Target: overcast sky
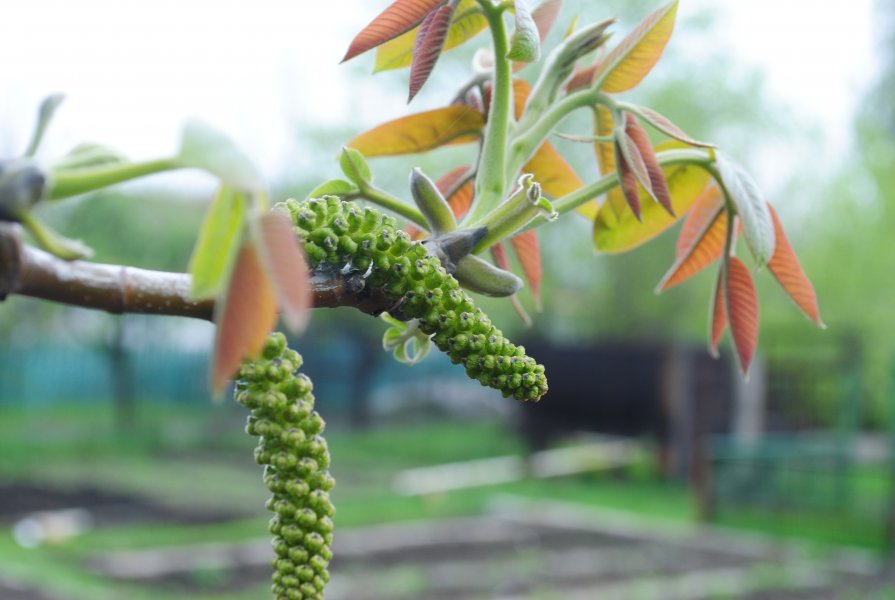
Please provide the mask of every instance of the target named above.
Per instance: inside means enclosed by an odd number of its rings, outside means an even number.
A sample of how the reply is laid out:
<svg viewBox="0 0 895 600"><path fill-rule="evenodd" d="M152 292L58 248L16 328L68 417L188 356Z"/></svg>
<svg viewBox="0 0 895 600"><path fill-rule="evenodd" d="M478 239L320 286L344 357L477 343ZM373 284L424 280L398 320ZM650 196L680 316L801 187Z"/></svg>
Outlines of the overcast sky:
<svg viewBox="0 0 895 600"><path fill-rule="evenodd" d="M0 24L0 54L4 68L0 77L0 153L20 152L28 138L37 102L49 92L62 91L69 96L47 142L47 154L61 154L83 140L101 141L139 159L173 152L183 120L199 115L231 134L271 177L296 164L295 139L302 123L324 128L357 121L359 127L408 110L397 96L390 96L371 82L364 83L363 102L354 101L345 94L349 80L357 81L360 67L337 65L352 35L388 4L387 0L255 0L247 2L212 0L55 0L20 0L7 6ZM745 63L766 70L771 93L785 104L798 107L800 116L821 122L832 141L848 139L851 113L874 73L873 0L681 0L681 15L692 14L709 5L727 15L712 33ZM366 73L372 59L364 57L362 66Z"/></svg>

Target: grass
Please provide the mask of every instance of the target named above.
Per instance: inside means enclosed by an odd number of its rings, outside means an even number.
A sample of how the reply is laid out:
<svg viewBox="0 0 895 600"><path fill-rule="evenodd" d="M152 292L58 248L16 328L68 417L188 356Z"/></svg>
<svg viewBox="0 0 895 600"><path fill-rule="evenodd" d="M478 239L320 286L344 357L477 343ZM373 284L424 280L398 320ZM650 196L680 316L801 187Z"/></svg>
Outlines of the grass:
<svg viewBox="0 0 895 600"><path fill-rule="evenodd" d="M123 550L212 542L236 542L265 536L267 517L262 505L267 495L252 457L253 441L242 432L243 412L229 407L189 409L162 406L141 412L140 429L123 434L117 431L107 409L97 408L46 412L0 411L0 479L23 480L59 487L92 487L131 494L168 505L235 511L245 516L225 523L196 525L130 524L97 528L60 546L24 550L14 543L8 531L0 533L0 575L30 581L77 599L157 598L161 600L183 598L177 594L111 583L84 570L85 560L92 555ZM517 438L497 423L439 423L356 433L337 429L328 434L338 484L334 492L337 527L342 529L402 520L443 518L484 513L497 494L511 494L535 500L553 500L623 510L657 522L692 522L694 513L692 498L684 487L659 481L647 460L621 476L594 474L548 480L531 480L422 497L398 497L389 489L392 476L404 468L518 453L522 448ZM849 543L879 548L869 540L874 531L870 524L799 514L780 524L758 513L741 510L721 513L721 524L801 537L822 545ZM238 593L213 596L225 600L246 600L265 596L267 586L253 587ZM869 476L862 473L861 490L876 489ZM204 572L195 575L210 581L226 576L222 573ZM410 575L395 585L413 585Z"/></svg>

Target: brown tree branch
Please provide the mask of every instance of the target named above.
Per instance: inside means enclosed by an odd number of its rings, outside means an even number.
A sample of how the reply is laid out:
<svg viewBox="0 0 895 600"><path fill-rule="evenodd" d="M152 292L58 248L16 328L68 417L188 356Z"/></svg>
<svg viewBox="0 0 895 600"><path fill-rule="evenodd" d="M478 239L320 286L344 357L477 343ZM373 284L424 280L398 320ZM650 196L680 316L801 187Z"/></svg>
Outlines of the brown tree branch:
<svg viewBox="0 0 895 600"><path fill-rule="evenodd" d="M127 266L63 260L22 242L20 228L12 223L0 223L0 302L12 293L63 304L101 310L116 314L132 313L177 316L213 320L215 301L190 299L191 278L188 274L157 271ZM379 292L367 289L362 274L344 274L337 270L328 269L312 272L314 307L350 306L371 314L377 315L395 306L395 300Z"/></svg>

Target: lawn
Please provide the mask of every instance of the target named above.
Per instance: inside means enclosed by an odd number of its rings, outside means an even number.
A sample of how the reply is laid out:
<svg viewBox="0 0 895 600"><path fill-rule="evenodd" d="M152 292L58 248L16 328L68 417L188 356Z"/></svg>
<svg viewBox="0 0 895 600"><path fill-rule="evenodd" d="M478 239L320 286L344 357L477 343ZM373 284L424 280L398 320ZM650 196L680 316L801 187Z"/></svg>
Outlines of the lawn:
<svg viewBox="0 0 895 600"><path fill-rule="evenodd" d="M23 481L60 488L86 487L123 493L168 506L198 511L222 511L234 514L230 521L202 524L125 522L95 528L65 544L26 550L14 544L7 522L5 535L0 535L0 578L5 576L65 592L66 597L100 599L122 598L123 586L90 574L83 566L90 555L120 550L257 539L265 535L267 516L262 505L267 495L252 457L253 441L241 431L244 414L231 406L189 409L162 406L142 413L139 428L123 433L116 430L108 411L100 408L46 412L0 411L0 484ZM627 511L657 524L691 522L694 514L693 501L684 486L659 481L647 461L621 473L584 475L547 480L530 480L421 497L399 497L390 490L391 479L400 469L516 453L522 449L519 439L498 423L449 423L413 425L359 432L335 428L328 435L338 484L334 492L337 527L344 529L391 521L482 514L497 495L508 494L532 499L570 502ZM825 518L792 519L786 528L748 512L724 514L721 523L796 536L819 543L847 543L873 547L866 526L837 525ZM126 588L128 598L181 598L177 594ZM260 587L215 597L233 600L263 597ZM215 578L214 571L195 576Z"/></svg>

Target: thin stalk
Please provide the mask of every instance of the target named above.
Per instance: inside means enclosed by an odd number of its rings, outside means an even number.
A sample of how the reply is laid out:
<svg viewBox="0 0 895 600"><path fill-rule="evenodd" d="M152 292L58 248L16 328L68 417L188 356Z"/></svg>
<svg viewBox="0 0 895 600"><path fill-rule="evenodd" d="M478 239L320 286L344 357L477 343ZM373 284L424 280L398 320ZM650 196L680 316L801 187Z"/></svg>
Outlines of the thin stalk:
<svg viewBox="0 0 895 600"><path fill-rule="evenodd" d="M507 145L512 114L512 74L510 61L506 57L509 47L507 32L503 19L504 6L491 4L488 0L481 0L480 5L487 20L492 34L495 61L491 101L476 181L474 202L465 221L470 222L486 214L502 201L506 190L506 161Z"/></svg>
<svg viewBox="0 0 895 600"><path fill-rule="evenodd" d="M554 209L561 215L572 211L590 200L606 193L619 185L617 173L612 172L591 183L560 198L553 202ZM669 166L677 164L693 164L698 165L712 172L713 159L705 150L697 149L678 149L664 151L657 154L657 158L661 166ZM544 216L539 216L527 225L525 229L530 229L548 222Z"/></svg>
<svg viewBox="0 0 895 600"><path fill-rule="evenodd" d="M405 202L383 190L371 185L365 185L358 193L345 196L346 199L363 199L369 201L403 217L428 231L431 226L419 210Z"/></svg>
<svg viewBox="0 0 895 600"><path fill-rule="evenodd" d="M512 142L510 159L508 163L508 177L512 178L520 170L552 132L555 127L568 115L579 108L592 105L597 101L598 93L589 89L576 92L564 98L555 104L528 128L519 132Z"/></svg>
<svg viewBox="0 0 895 600"><path fill-rule="evenodd" d="M52 173L50 186L45 199L58 200L93 191L137 178L157 173L184 168L175 158L165 158L139 163L118 163L91 168L65 170Z"/></svg>

